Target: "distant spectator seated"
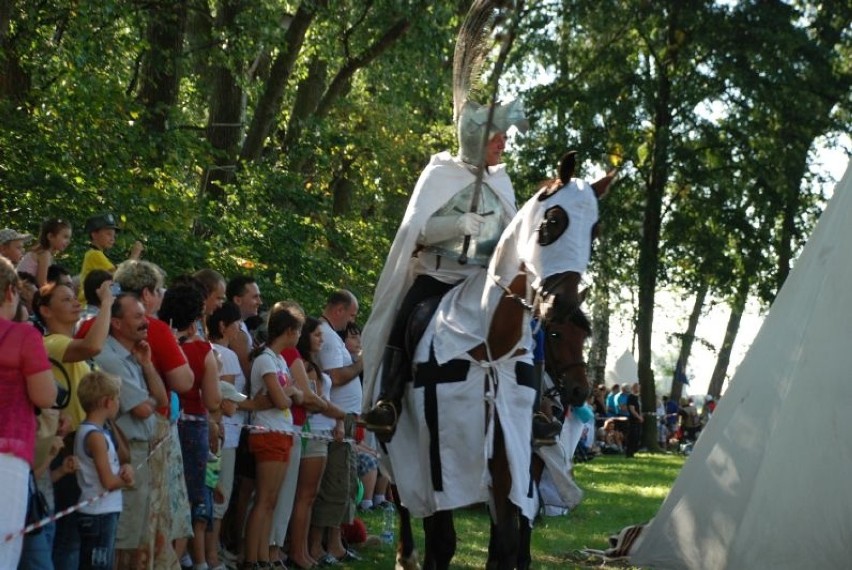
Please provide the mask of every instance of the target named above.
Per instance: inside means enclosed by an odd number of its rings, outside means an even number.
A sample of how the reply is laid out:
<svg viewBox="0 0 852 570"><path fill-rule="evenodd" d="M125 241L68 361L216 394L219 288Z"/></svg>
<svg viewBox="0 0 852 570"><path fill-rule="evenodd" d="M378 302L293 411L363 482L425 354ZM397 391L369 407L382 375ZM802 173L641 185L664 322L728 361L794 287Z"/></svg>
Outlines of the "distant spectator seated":
<svg viewBox="0 0 852 570"><path fill-rule="evenodd" d="M663 405L665 409L665 422L670 436L674 436L677 431L679 412L679 406L677 400L664 395L662 398Z"/></svg>
<svg viewBox="0 0 852 570"><path fill-rule="evenodd" d="M624 434L616 428L617 419L609 418L604 421L604 427L597 429L596 439L602 453L607 454L622 454L624 446Z"/></svg>
<svg viewBox="0 0 852 570"><path fill-rule="evenodd" d="M712 415L715 410L716 404L715 400L713 396L709 394L705 396L705 401L699 416L699 422L702 430L709 422Z"/></svg>

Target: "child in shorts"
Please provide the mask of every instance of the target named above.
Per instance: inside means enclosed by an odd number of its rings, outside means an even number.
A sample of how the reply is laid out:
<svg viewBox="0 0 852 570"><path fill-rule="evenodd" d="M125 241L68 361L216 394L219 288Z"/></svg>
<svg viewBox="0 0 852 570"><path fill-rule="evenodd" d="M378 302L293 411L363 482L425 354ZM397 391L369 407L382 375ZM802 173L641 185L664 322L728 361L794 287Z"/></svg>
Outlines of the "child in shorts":
<svg viewBox="0 0 852 570"><path fill-rule="evenodd" d="M134 485L134 470L130 464L120 465L116 445L106 423L118 415L121 379L101 371L93 371L82 377L76 394L87 416L77 429L74 442L74 454L78 459L77 481L81 489L81 502L98 499L80 509L78 515L78 526L80 534L80 569L112 570L114 564L116 531L119 516L122 510L122 489Z"/></svg>
<svg viewBox="0 0 852 570"><path fill-rule="evenodd" d="M219 546L221 530L222 517L215 517L216 504L226 506L230 500L234 466L233 461L221 461L221 445L222 441L218 427L214 430L211 424L210 435L210 452L208 459L205 483L210 490L214 504L214 514L212 527L208 531L205 538L206 560L211 570L225 570L226 566L219 560ZM211 413L211 417L216 416L218 425L218 416L232 417L237 412L239 404L247 400L247 396L239 392L232 383L225 381L220 381L220 390L222 397L220 408L217 412Z"/></svg>

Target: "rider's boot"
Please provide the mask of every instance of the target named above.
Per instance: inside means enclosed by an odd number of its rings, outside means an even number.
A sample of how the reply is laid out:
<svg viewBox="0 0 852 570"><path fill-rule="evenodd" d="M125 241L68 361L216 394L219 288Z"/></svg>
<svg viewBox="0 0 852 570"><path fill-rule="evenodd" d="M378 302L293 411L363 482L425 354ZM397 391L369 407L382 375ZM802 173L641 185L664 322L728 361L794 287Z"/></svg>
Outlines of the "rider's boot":
<svg viewBox="0 0 852 570"><path fill-rule="evenodd" d="M554 411L563 409L552 404L548 405L543 401L542 392L542 380L544 373L544 365L543 361L536 361L534 368L535 373L533 387L536 392L533 405L532 428L532 437L534 446L543 446L554 445L556 442L556 438L561 432L563 423L553 416ZM551 415L547 415L542 411L542 407L546 407Z"/></svg>
<svg viewBox="0 0 852 570"><path fill-rule="evenodd" d="M366 429L375 432L377 439L384 443L389 442L394 435L401 407L401 401L407 377L406 367L410 366L408 359L403 349L386 345L383 360L381 374L381 389L379 399L372 409L365 413L361 418L360 422Z"/></svg>
<svg viewBox="0 0 852 570"><path fill-rule="evenodd" d="M532 426L532 433L534 444L539 446L552 445L556 444L556 438L562 430L562 423L554 418L550 418L541 411L535 411L533 415Z"/></svg>

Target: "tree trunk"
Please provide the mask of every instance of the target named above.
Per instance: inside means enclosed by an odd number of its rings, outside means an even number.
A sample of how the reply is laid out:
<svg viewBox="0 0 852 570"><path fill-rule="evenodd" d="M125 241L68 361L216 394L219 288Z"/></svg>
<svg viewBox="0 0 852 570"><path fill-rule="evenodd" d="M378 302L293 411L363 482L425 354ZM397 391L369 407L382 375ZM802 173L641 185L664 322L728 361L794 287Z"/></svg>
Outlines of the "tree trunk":
<svg viewBox="0 0 852 570"><path fill-rule="evenodd" d="M708 393L718 400L727 374L732 348L737 336L748 296L749 282L747 277L743 276L732 301L731 312L726 329L724 340L718 354L717 360L708 389Z"/></svg>
<svg viewBox="0 0 852 570"><path fill-rule="evenodd" d="M304 124L309 121L312 115L318 119L325 118L338 100L347 93L351 85L351 79L357 71L367 66L385 52L407 32L410 27L410 21L403 19L396 22L382 34L383 35L360 54L347 60L331 81L327 89L323 92L327 67L326 63L316 60L311 64L308 77L300 85L288 127L282 146L288 155L296 149ZM307 156L297 154L291 163L291 167L295 172L305 168Z"/></svg>
<svg viewBox="0 0 852 570"><path fill-rule="evenodd" d="M224 186L233 182L240 142L243 134L243 110L244 98L238 75L241 70L234 69L236 62L227 63L225 52L220 54L211 70L210 81L212 86L209 116L207 128L207 139L214 151L211 157L211 164L205 167L200 193L203 200L213 200L220 203L224 203L225 193ZM217 13L216 26L225 37L237 37L239 30L237 21L245 7L242 0L223 0Z"/></svg>
<svg viewBox="0 0 852 570"><path fill-rule="evenodd" d="M352 77L359 70L365 67L386 51L407 32L410 27L410 22L406 19L401 19L396 22L377 40L372 44L361 54L347 61L345 65L340 69L332 81L317 108L316 113L318 117L325 117L336 101L348 91Z"/></svg>
<svg viewBox="0 0 852 570"><path fill-rule="evenodd" d="M282 143L282 153L290 158L291 169L298 172L303 162L298 156L291 156L296 147L304 126L315 112L324 91L327 72L327 62L316 56L309 65L307 76L300 82Z"/></svg>
<svg viewBox="0 0 852 570"><path fill-rule="evenodd" d="M639 303L637 328L638 344L638 372L640 385L642 409L648 412L656 409L656 392L652 364L652 340L656 282L659 263L659 246L661 230L663 194L668 180L669 168L668 156L670 144L672 115L671 102L671 82L669 72L676 58L678 25L678 5L673 3L668 22L666 59L658 61L655 70L658 79L656 97L654 101L654 134L651 170L646 186L646 199L643 222L643 233L640 242L639 269ZM648 421L643 424L642 444L651 450L658 450L656 422Z"/></svg>
<svg viewBox="0 0 852 570"><path fill-rule="evenodd" d="M683 336L677 363L685 375L698 323L709 288L707 281L703 281L696 292L695 300L693 306L688 322L688 326ZM678 402L682 394L684 384L677 379L677 367L672 381L670 397L673 401Z"/></svg>
<svg viewBox="0 0 852 570"><path fill-rule="evenodd" d="M187 18L187 0L173 0L146 3L142 4L147 14L146 40L148 49L143 58L139 87L138 100L147 108L142 122L150 133L161 134L167 130L169 115L177 100L182 58L182 51ZM162 154L163 149L158 144L158 151Z"/></svg>
<svg viewBox="0 0 852 570"><path fill-rule="evenodd" d="M333 197L332 210L332 217L338 217L347 214L351 209L355 186L348 177L354 159L344 159L340 169L335 175L329 186L331 192Z"/></svg>
<svg viewBox="0 0 852 570"><path fill-rule="evenodd" d="M216 40L213 39L214 17L211 11L211 2L207 0L189 0L190 4L188 11L185 37L186 63L185 68L188 74L198 78L196 88L199 93L208 93L212 91L211 80L212 74L210 68L212 57L217 51L218 46ZM222 13L229 0L217 0L215 12L218 18L222 19Z"/></svg>
<svg viewBox="0 0 852 570"><path fill-rule="evenodd" d="M591 376L590 380L594 385L605 384L605 377L609 338L609 320L611 312L610 295L608 281L604 278L595 287L595 302L592 314L592 343L589 353L588 371Z"/></svg>
<svg viewBox="0 0 852 570"><path fill-rule="evenodd" d="M288 82L308 30L317 12L312 3L310 8L301 3L285 33L284 44L272 65L262 94L258 102L240 154L240 159L246 161L257 161L261 156L266 139L272 131L276 117L280 110L286 86Z"/></svg>
<svg viewBox="0 0 852 570"><path fill-rule="evenodd" d="M0 0L0 100L9 100L16 103L24 102L31 88L31 79L29 75L20 64L20 59L15 41L16 34L9 34L12 26L12 17L16 10L15 0Z"/></svg>

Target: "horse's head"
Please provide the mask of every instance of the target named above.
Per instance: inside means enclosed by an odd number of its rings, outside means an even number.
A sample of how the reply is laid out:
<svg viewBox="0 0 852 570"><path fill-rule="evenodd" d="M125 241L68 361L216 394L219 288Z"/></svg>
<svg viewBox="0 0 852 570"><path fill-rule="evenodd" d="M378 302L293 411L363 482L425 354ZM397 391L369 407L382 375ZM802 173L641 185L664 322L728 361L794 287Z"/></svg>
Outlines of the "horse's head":
<svg viewBox="0 0 852 570"><path fill-rule="evenodd" d="M527 269L533 276L532 285L541 300L540 317L545 333L545 368L559 390L563 405L581 405L589 395L590 389L583 352L585 340L591 333L590 322L580 307L585 295L578 292L580 279L590 260L592 244L598 230L598 198L606 193L616 173L612 172L592 184L573 178L575 153L570 151L561 159L558 180L548 182L524 209L526 220L522 227L522 250L520 256Z"/></svg>
<svg viewBox="0 0 852 570"><path fill-rule="evenodd" d="M541 323L544 333L544 347L545 369L558 391L563 406L571 405L578 406L583 404L589 396L591 388L587 375L584 354L585 341L591 333L591 325L581 307L586 291L578 293L580 274L572 271L554 275L546 279L540 294L542 300L539 306Z"/></svg>

